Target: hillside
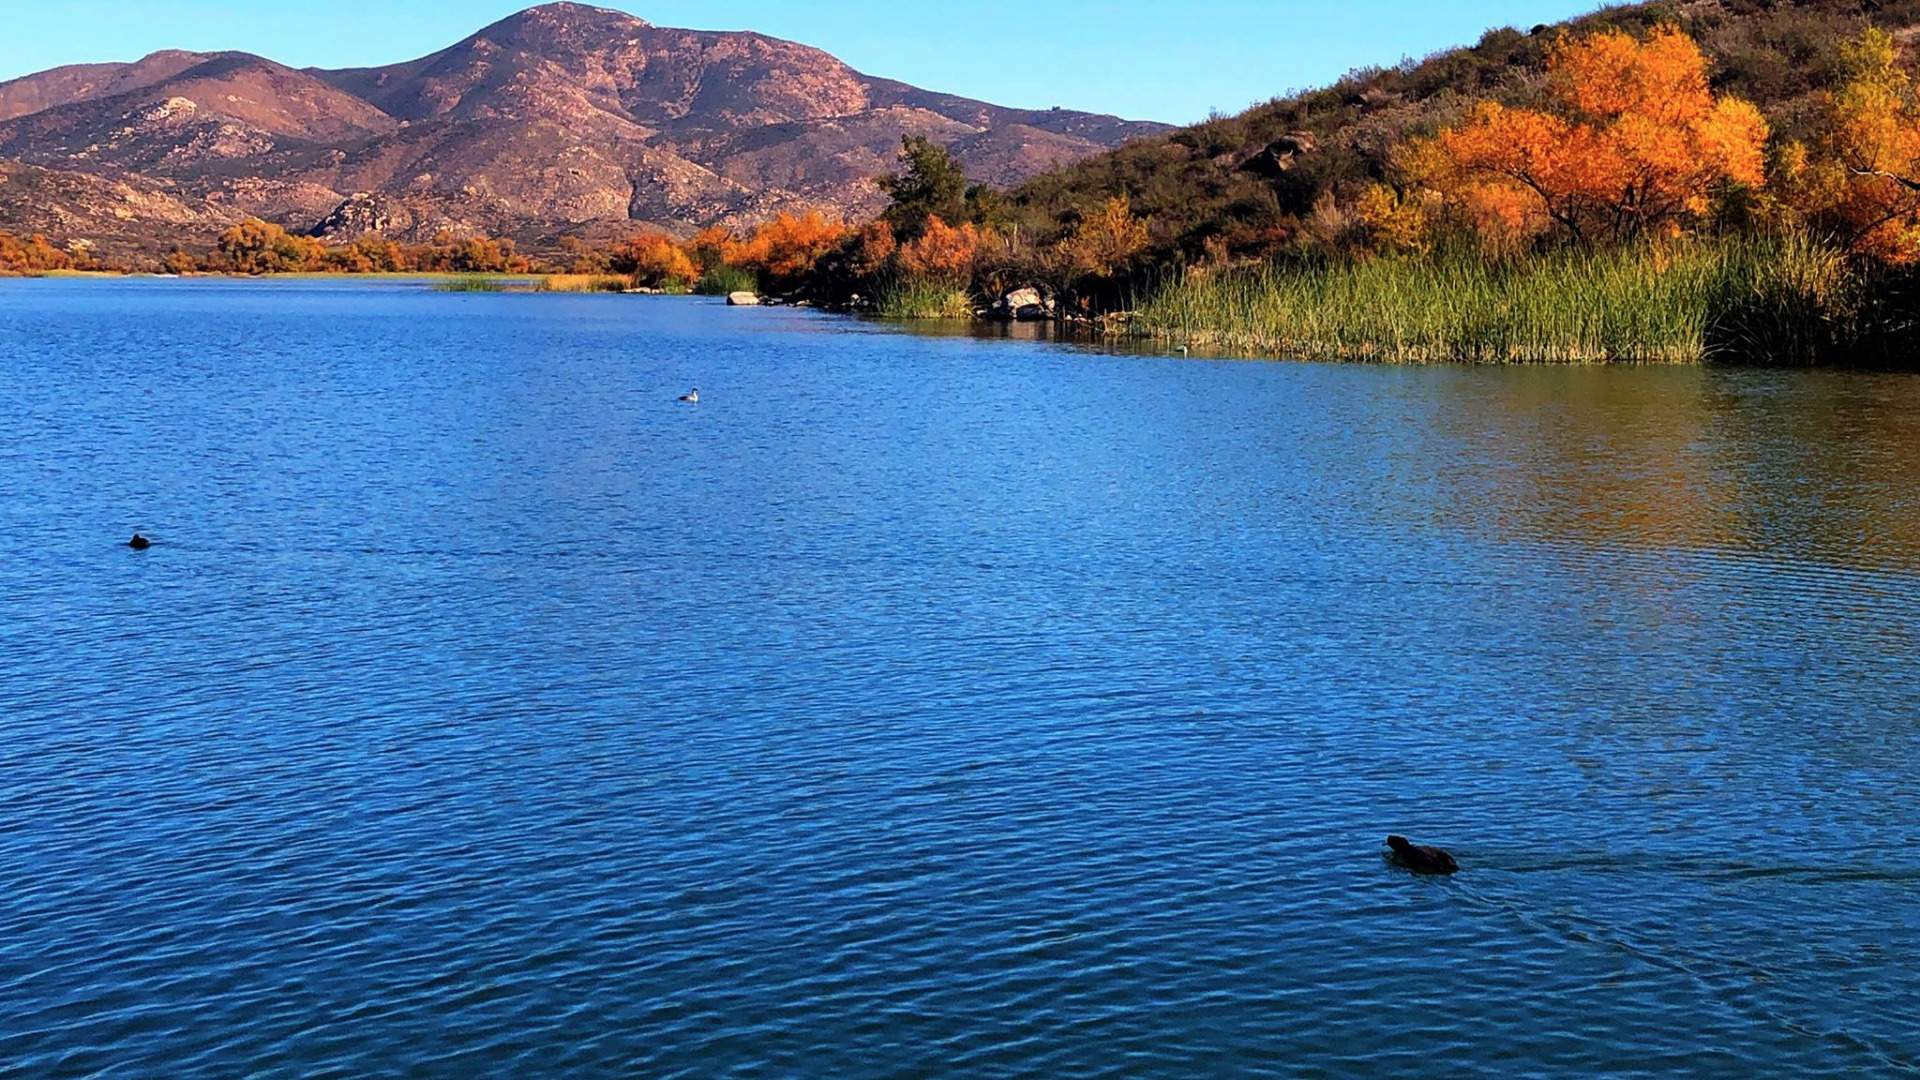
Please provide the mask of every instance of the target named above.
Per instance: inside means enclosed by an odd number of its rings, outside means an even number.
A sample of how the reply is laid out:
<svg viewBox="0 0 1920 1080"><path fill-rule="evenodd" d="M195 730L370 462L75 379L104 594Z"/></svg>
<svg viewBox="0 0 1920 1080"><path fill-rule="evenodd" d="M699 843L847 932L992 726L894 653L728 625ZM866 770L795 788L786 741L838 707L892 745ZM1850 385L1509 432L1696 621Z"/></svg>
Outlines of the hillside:
<svg viewBox="0 0 1920 1080"><path fill-rule="evenodd" d="M23 234L39 232L59 239L62 246L77 238L107 252L202 245L208 236L233 223L233 214L180 196L163 184L137 177L112 179L0 161L0 231L8 231L5 222L34 222L38 228L19 230Z"/></svg>
<svg viewBox="0 0 1920 1080"><path fill-rule="evenodd" d="M431 56L376 69L298 71L249 54L158 53L136 63L62 68L0 84L0 160L166 191L196 212L230 220L251 213L299 232L367 217L339 211L376 200L404 239L421 240L439 231L482 232L539 244L569 233L619 232L640 221L683 231L714 223L745 224L791 208L818 207L854 219L872 214L883 202L871 179L891 169L902 135L923 133L952 146L974 179L1004 186L1167 127L1063 110L1014 110L865 76L820 50L759 35L667 29L620 12L561 2L521 12ZM122 220L95 219L77 205L43 213L32 203L0 212L0 229L90 240L89 229L126 234Z"/></svg>
<svg viewBox="0 0 1920 1080"><path fill-rule="evenodd" d="M1491 30L1476 44L1391 68L1359 70L1332 87L1274 101L1240 114L1134 142L1021 184L1012 196L1016 220L1042 243L1065 235L1109 197L1126 196L1150 225L1156 257L1165 264L1264 257L1314 227L1315 209L1330 198L1346 204L1371 182L1394 179L1393 149L1435 132L1483 100L1526 106L1540 99L1549 49L1564 30L1577 34L1613 25L1640 33L1655 24L1674 23L1700 42L1712 61L1713 87L1759 104L1780 137L1804 137L1818 116L1820 95L1833 81L1841 46L1870 20L1909 45L1920 29L1919 0L1680 0L1608 8L1565 25Z"/></svg>

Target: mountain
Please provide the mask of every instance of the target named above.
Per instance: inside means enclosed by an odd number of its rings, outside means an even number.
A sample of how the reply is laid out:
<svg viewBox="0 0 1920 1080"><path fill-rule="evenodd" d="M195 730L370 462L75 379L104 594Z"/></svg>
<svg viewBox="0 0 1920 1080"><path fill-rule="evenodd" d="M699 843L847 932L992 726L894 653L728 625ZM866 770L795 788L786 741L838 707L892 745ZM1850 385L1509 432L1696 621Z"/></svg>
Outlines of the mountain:
<svg viewBox="0 0 1920 1080"><path fill-rule="evenodd" d="M0 160L160 192L196 213L231 221L250 213L300 231L326 228L343 240L379 220L396 239L420 240L442 230L506 235L537 245L570 233L611 234L643 221L681 231L716 223L744 225L784 210L817 207L855 219L875 212L884 201L871 179L892 169L902 135L923 134L952 146L974 180L1007 186L1167 127L1072 111L1011 109L865 76L821 50L756 34L666 29L621 12L561 2L523 11L433 55L383 68L298 71L246 53L157 53L135 63L59 68L0 85ZM84 239L92 217L24 200L0 207L0 228Z"/></svg>
<svg viewBox="0 0 1920 1080"><path fill-rule="evenodd" d="M207 57L190 52L164 51L154 53L136 63L85 65L57 68L32 76L0 84L0 122L31 114L57 105L105 97L139 89L176 74L205 61Z"/></svg>

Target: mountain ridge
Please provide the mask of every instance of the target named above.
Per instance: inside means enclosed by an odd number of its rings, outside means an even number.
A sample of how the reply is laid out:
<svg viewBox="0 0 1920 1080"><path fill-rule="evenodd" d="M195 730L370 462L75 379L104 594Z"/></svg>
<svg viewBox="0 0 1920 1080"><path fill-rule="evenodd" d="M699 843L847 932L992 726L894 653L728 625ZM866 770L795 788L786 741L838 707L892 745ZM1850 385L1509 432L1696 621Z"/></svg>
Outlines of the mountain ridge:
<svg viewBox="0 0 1920 1080"><path fill-rule="evenodd" d="M1007 185L1166 128L1162 125L1067 110L1018 110L865 75L820 49L755 33L672 29L611 9L559 2L519 11L427 56L374 68L296 69L248 53L160 51L128 64L57 68L0 84L0 160L149 187L228 219L254 215L301 232L366 217L338 212L374 196L396 210L384 219L406 222L396 239L425 239L441 231L509 236L530 244L651 224L682 232L712 224L745 225L782 211L815 208L854 219L874 212L884 201L871 178L891 170L901 137L924 134L954 146L973 180ZM28 213L0 208L0 230L45 231ZM83 230L86 212L61 214L64 231Z"/></svg>

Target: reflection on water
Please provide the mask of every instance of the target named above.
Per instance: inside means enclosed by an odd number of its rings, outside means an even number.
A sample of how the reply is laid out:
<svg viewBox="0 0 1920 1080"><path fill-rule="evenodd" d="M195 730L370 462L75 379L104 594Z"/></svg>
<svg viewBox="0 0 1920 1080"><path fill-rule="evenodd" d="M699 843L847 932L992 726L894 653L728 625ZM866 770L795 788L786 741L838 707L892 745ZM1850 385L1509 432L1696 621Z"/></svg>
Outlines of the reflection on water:
<svg viewBox="0 0 1920 1080"><path fill-rule="evenodd" d="M1495 536L1552 541L1734 551L1852 565L1912 565L1920 545L1920 381L1909 376L1843 372L1796 372L1653 366L1643 367L1371 369L1364 379L1390 388L1391 414L1343 417L1361 431L1379 431L1393 456L1389 499L1404 504L1407 489L1429 492L1434 502L1400 508ZM1158 343L1101 337L1078 328L1047 323L876 321L873 325L908 335L1065 345L1106 356L1172 356Z"/></svg>
<svg viewBox="0 0 1920 1080"><path fill-rule="evenodd" d="M891 332L917 337L940 338L968 338L985 341L1008 341L1068 345L1119 355L1168 355L1172 352L1167 346L1151 341L1104 335L1087 326L1046 321L950 320L902 320L873 318L867 324Z"/></svg>
<svg viewBox="0 0 1920 1080"><path fill-rule="evenodd" d="M1498 395L1461 395L1434 417L1436 435L1478 461L1468 486L1452 493L1453 512L1510 535L1610 545L1723 550L1851 565L1910 565L1920 547L1920 517L1912 513L1913 477L1920 476L1920 381L1896 376L1651 369L1629 372L1596 370L1500 372Z"/></svg>
<svg viewBox="0 0 1920 1080"><path fill-rule="evenodd" d="M0 282L0 901L0 1076L1137 1076L1908 1075L1920 1067L1919 877L1920 599L1920 379L1672 369L1410 369L1198 360L672 299L465 294L361 283ZM1466 871L1443 883L1395 874L1378 853L1390 830L1451 845Z"/></svg>

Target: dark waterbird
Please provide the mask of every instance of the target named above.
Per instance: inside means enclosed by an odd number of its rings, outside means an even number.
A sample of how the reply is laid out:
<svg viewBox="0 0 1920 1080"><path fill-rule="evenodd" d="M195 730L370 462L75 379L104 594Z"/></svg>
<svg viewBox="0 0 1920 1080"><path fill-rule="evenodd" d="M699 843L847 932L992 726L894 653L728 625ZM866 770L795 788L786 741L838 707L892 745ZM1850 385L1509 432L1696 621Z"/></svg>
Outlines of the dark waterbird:
<svg viewBox="0 0 1920 1080"><path fill-rule="evenodd" d="M1388 838L1387 843L1392 852L1392 859L1398 865L1418 874L1453 874L1459 870L1459 865L1451 854L1437 847L1414 845L1406 837L1395 835Z"/></svg>
<svg viewBox="0 0 1920 1080"><path fill-rule="evenodd" d="M152 547L152 542L142 535L136 533L127 546L136 551L144 551Z"/></svg>
<svg viewBox="0 0 1920 1080"><path fill-rule="evenodd" d="M698 404L700 400L699 391L696 387L687 394L680 397L679 401L683 403L689 403Z"/></svg>

